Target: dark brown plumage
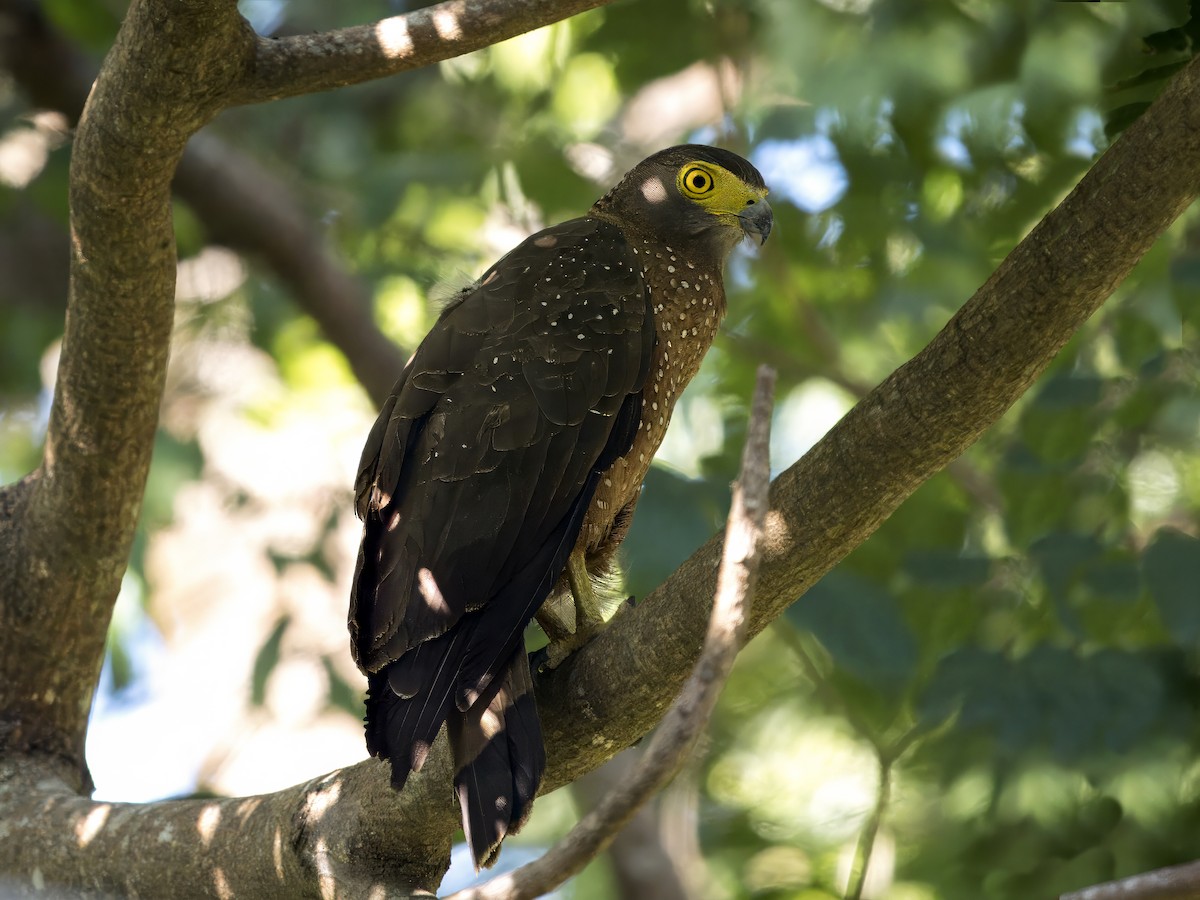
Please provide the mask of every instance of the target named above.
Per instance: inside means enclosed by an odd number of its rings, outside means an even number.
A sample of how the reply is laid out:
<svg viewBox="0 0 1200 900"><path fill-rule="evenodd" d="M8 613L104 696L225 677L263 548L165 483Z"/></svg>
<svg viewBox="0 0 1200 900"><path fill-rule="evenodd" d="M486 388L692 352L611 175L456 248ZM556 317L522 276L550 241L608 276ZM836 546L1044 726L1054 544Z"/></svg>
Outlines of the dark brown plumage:
<svg viewBox="0 0 1200 900"><path fill-rule="evenodd" d="M421 766L443 721L447 723L466 835L477 866L493 863L503 837L525 823L546 762L522 631L551 594L575 594L576 634L562 645L574 647L595 630L589 578L605 573L629 523L641 484L680 393L698 368L724 313L722 262L745 233L767 238L771 221L761 177L749 163L729 152L690 144L660 152L639 164L584 217L543 230L516 247L448 305L403 372L367 440L356 485L356 508L365 525L348 616L354 657L368 677L366 740L371 755L390 760L396 789Z"/></svg>

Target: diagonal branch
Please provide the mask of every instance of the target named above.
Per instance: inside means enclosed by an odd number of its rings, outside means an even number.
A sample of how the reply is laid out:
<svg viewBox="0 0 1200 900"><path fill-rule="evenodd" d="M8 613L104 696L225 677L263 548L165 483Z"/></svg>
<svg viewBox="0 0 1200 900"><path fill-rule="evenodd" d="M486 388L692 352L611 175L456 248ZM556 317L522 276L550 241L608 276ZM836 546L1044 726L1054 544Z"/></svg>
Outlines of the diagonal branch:
<svg viewBox="0 0 1200 900"><path fill-rule="evenodd" d="M759 366L739 478L735 485L727 525L715 598L701 655L680 695L671 706L629 779L608 795L573 828L565 838L534 862L488 881L484 885L452 894L447 900L532 900L557 888L605 849L632 815L673 777L703 732L740 648L759 563L759 548L766 518L769 486L769 436L775 374L769 367Z"/></svg>
<svg viewBox="0 0 1200 900"><path fill-rule="evenodd" d="M692 900L696 893L688 887L702 877L694 843L696 839L694 821L682 821L686 814L678 806L696 798L693 775L697 756L694 752L686 763L683 778L677 773L669 795L642 807L622 828L608 848L605 860L610 871L613 894L627 900ZM593 809L610 793L624 783L637 766L644 753L644 747L640 745L626 750L571 785L572 798L583 813Z"/></svg>
<svg viewBox="0 0 1200 900"><path fill-rule="evenodd" d="M1200 895L1200 860L1185 864L1164 868L1118 880L1107 882L1062 895L1059 900L1192 900Z"/></svg>
<svg viewBox="0 0 1200 900"><path fill-rule="evenodd" d="M1079 327L1097 309L1200 190L1200 61L1195 61L1172 80L1152 107L1103 155L1070 195L1012 251L998 269L925 349L872 391L800 461L781 474L773 484L763 563L749 628L756 635L857 545L866 539L917 487L964 451L1024 393ZM663 696L673 696L696 658L720 552L719 537L702 547L644 602L622 614L574 661L539 681L539 707L556 712L542 717L550 750L547 780L552 786L568 782L595 765L595 757L628 746L649 728ZM578 749L599 745L595 754Z"/></svg>
<svg viewBox="0 0 1200 900"><path fill-rule="evenodd" d="M257 103L352 85L425 66L455 57L604 5L612 0L450 0L375 23L315 34L259 39L255 70L231 96L231 105Z"/></svg>

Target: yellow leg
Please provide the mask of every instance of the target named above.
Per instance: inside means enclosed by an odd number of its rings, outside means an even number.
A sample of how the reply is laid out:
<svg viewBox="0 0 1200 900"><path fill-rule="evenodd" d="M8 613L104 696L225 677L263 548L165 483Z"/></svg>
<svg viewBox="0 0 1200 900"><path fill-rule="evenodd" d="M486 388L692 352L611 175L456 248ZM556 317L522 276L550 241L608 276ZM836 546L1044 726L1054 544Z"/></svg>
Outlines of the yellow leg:
<svg viewBox="0 0 1200 900"><path fill-rule="evenodd" d="M586 566L585 557L582 552L575 551L570 555L567 565L567 575L574 601L575 611L575 633L590 628L593 629L603 621L601 611Z"/></svg>
<svg viewBox="0 0 1200 900"><path fill-rule="evenodd" d="M548 600L534 615L551 644L563 641L569 640L573 630L573 624L567 615L565 610L566 602L554 604Z"/></svg>
<svg viewBox="0 0 1200 900"><path fill-rule="evenodd" d="M554 669L572 653L591 640L604 624L603 614L587 571L584 554L578 551L571 554L566 565L567 576L574 602L575 624L573 633L559 638L551 634L551 643L547 649L545 668Z"/></svg>

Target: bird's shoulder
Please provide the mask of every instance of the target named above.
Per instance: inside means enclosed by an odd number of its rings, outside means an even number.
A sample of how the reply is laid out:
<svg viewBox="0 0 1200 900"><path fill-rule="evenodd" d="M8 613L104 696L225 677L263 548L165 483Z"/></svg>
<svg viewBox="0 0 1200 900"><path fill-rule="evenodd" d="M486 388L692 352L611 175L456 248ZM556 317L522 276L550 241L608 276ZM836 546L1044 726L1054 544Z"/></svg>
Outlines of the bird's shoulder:
<svg viewBox="0 0 1200 900"><path fill-rule="evenodd" d="M569 220L534 233L494 263L476 281L451 298L441 312L439 323L452 318L457 329L469 333L490 331L502 337L514 322L518 327L530 319L583 303L595 295L618 295L635 301L641 293L641 272L635 253L619 228L606 220L590 217Z"/></svg>

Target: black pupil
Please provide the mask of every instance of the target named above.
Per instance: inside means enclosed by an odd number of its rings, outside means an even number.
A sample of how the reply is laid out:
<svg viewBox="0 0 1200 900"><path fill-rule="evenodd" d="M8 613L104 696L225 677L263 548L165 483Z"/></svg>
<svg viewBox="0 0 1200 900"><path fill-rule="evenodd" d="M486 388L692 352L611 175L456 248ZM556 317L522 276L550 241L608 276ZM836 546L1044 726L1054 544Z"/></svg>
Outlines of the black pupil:
<svg viewBox="0 0 1200 900"><path fill-rule="evenodd" d="M697 191L702 191L707 187L708 181L706 176L702 174L697 173L692 176L692 188Z"/></svg>

